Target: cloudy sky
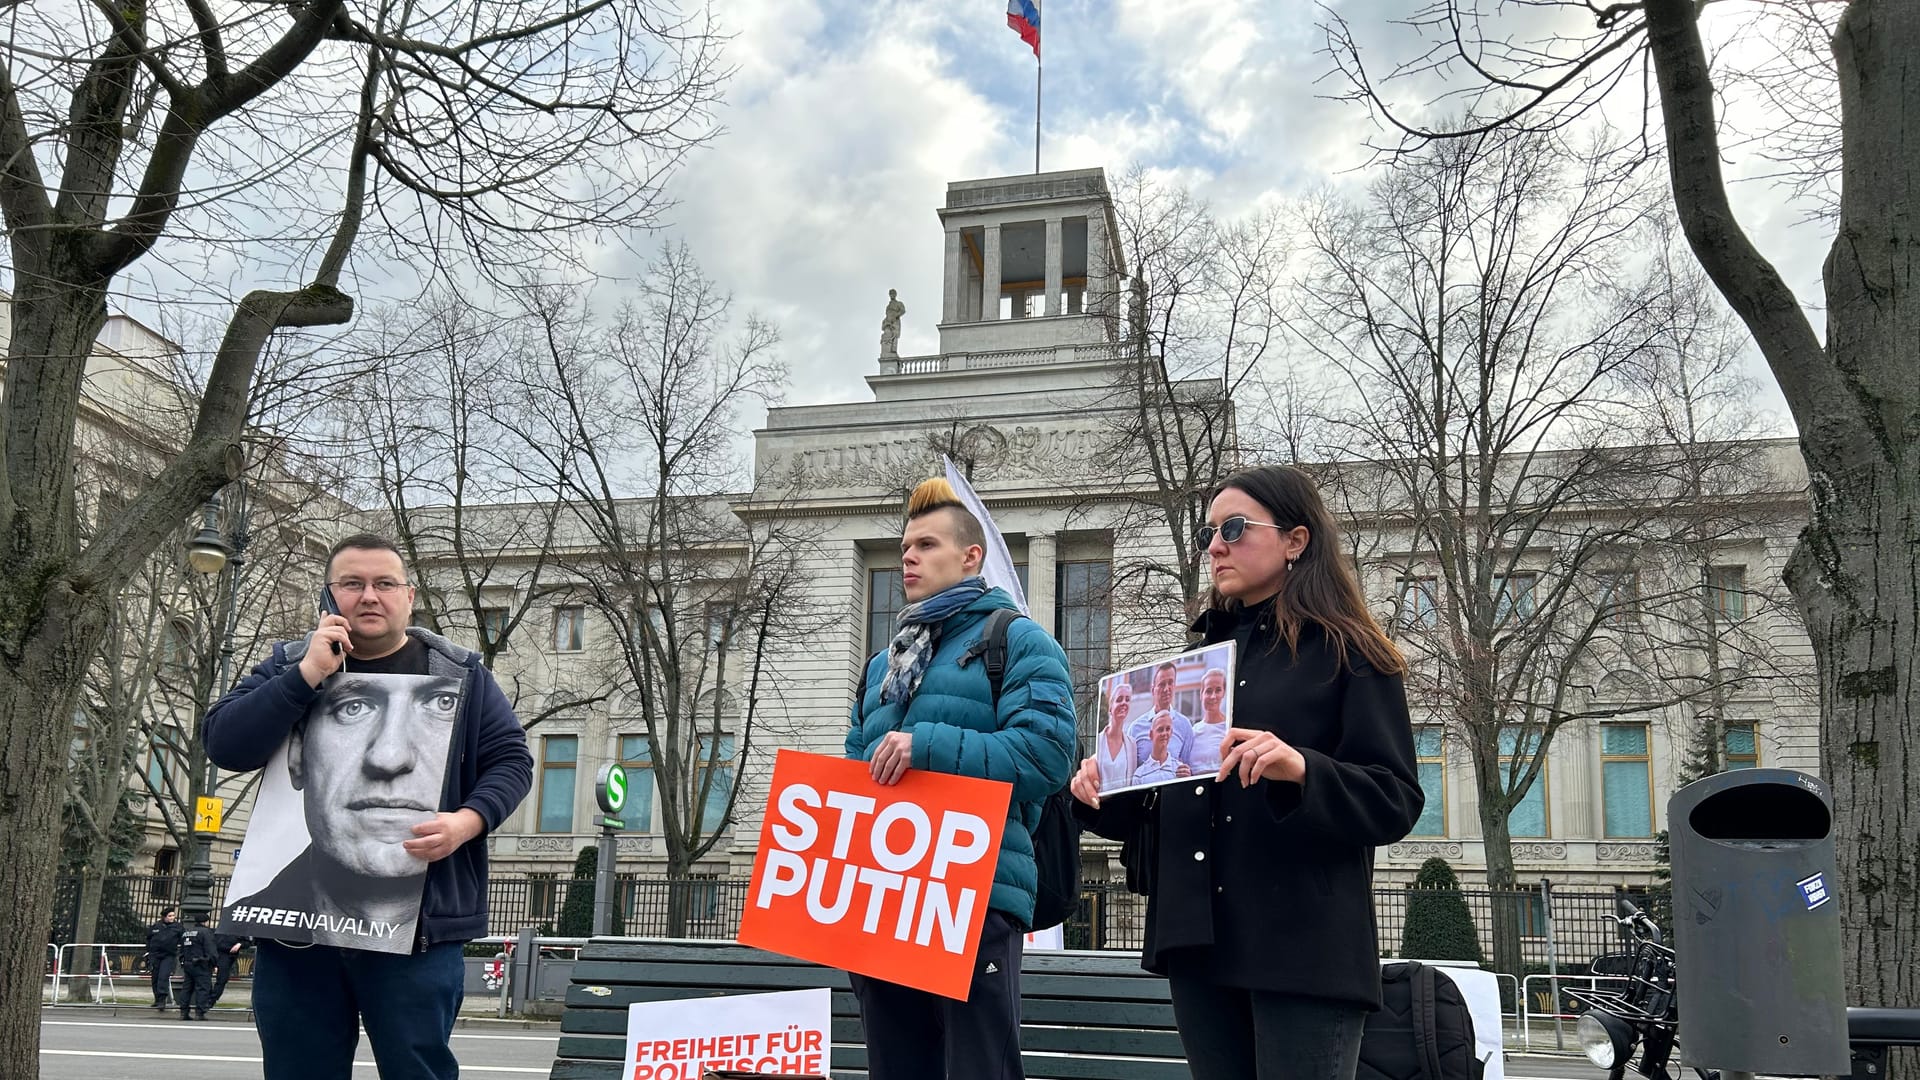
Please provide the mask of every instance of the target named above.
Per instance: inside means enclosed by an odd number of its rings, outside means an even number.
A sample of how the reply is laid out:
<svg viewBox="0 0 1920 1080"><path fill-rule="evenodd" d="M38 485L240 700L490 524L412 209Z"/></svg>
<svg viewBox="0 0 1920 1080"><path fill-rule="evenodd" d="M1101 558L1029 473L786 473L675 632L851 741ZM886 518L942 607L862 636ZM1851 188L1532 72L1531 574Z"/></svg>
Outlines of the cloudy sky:
<svg viewBox="0 0 1920 1080"><path fill-rule="evenodd" d="M666 237L687 239L710 274L781 328L793 377L790 404L865 399L887 288L897 288L908 309L900 346L903 356L937 352L941 228L935 215L948 181L1026 172L1033 169L1034 61L995 0L730 0L718 8L734 37L728 56L737 69L720 116L727 133L695 156L669 186L677 202ZM1365 181L1366 139L1379 134L1360 107L1329 99L1344 87L1331 73L1316 6L1243 0L1053 0L1045 5L1045 170L1102 166L1113 177L1137 162L1187 184L1229 214L1269 199ZM1814 297L1826 229L1796 224L1803 215L1767 184L1751 182L1735 193L1743 218L1803 297ZM1386 61L1411 56L1390 25L1413 11L1417 0L1343 0L1336 6ZM1637 93L1613 104L1616 119L1638 124ZM603 260L602 270L621 273L624 254ZM1419 87L1394 91L1408 104L1418 103ZM1735 157L1733 172L1758 171Z"/></svg>

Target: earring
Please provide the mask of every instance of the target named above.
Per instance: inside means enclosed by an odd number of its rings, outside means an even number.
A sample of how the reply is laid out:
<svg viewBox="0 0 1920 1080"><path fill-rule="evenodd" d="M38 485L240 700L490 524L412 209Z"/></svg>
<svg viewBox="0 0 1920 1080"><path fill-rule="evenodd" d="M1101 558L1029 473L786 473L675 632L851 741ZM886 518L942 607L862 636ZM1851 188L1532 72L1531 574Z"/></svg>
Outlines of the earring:
<svg viewBox="0 0 1920 1080"><path fill-rule="evenodd" d="M1286 562L1286 568L1289 574L1293 571L1297 562L1297 557L1293 558L1289 558Z"/></svg>

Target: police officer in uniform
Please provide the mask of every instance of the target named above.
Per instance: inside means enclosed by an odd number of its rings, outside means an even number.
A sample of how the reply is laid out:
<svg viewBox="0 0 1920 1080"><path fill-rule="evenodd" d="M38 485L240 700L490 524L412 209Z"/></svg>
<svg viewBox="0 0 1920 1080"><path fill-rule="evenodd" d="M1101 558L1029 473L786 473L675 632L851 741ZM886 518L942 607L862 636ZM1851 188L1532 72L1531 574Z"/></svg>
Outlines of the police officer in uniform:
<svg viewBox="0 0 1920 1080"><path fill-rule="evenodd" d="M181 933L178 947L180 963L185 982L180 999L181 1020L205 1020L212 996L212 977L217 957L213 932L207 925L207 916L203 913L196 913L193 919L194 925Z"/></svg>
<svg viewBox="0 0 1920 1080"><path fill-rule="evenodd" d="M171 984L182 927L178 921L175 907L166 907L161 914L161 920L150 926L147 933L146 956L154 999L153 1008L164 1009L169 1003Z"/></svg>

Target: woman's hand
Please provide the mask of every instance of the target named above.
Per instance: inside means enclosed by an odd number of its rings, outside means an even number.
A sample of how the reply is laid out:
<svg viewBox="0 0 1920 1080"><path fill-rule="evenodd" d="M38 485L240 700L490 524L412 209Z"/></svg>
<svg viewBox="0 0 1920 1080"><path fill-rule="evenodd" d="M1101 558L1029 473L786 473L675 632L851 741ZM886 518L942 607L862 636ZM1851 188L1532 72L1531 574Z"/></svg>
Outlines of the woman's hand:
<svg viewBox="0 0 1920 1080"><path fill-rule="evenodd" d="M1100 785L1098 766L1095 758L1087 757L1082 763L1070 780L1069 789L1074 798L1094 809L1098 809L1100 805L1098 793Z"/></svg>
<svg viewBox="0 0 1920 1080"><path fill-rule="evenodd" d="M1249 729L1231 728L1225 736L1221 766L1215 780L1223 780L1237 771L1244 788L1259 778L1298 783L1304 782L1305 758L1299 752L1270 731Z"/></svg>

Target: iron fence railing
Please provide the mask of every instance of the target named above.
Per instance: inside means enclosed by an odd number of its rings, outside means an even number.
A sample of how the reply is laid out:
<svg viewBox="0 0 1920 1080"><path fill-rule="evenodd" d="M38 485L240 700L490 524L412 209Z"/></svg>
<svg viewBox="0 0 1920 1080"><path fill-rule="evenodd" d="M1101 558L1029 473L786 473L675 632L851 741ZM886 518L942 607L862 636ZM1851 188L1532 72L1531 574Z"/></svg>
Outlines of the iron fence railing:
<svg viewBox="0 0 1920 1080"><path fill-rule="evenodd" d="M1514 976L1547 971L1550 951L1561 971L1581 970L1593 956L1622 948L1622 937L1610 917L1624 894L1665 922L1665 894L1640 890L1529 890L1458 889L1488 966L1500 968L1494 947L1494 924L1501 919L1517 932L1521 969ZM621 874L616 894L617 934L637 936L727 939L734 937L749 896L745 877L668 878ZM82 935L78 926L79 878L60 878L49 942L144 940L145 928L158 919L163 908L178 905L183 883L178 877L124 875L104 879L98 925ZM544 935L588 932L579 912L590 912L593 880L532 875L494 875L489 882L489 934L509 937L530 926ZM1118 881L1084 880L1080 904L1064 927L1065 946L1076 949L1137 950L1143 943L1146 902ZM1373 899L1382 955L1397 956L1403 953L1410 891L1407 887L1376 888ZM212 890L216 905L224 899L228 878L216 876ZM585 889L568 917L568 898Z"/></svg>

